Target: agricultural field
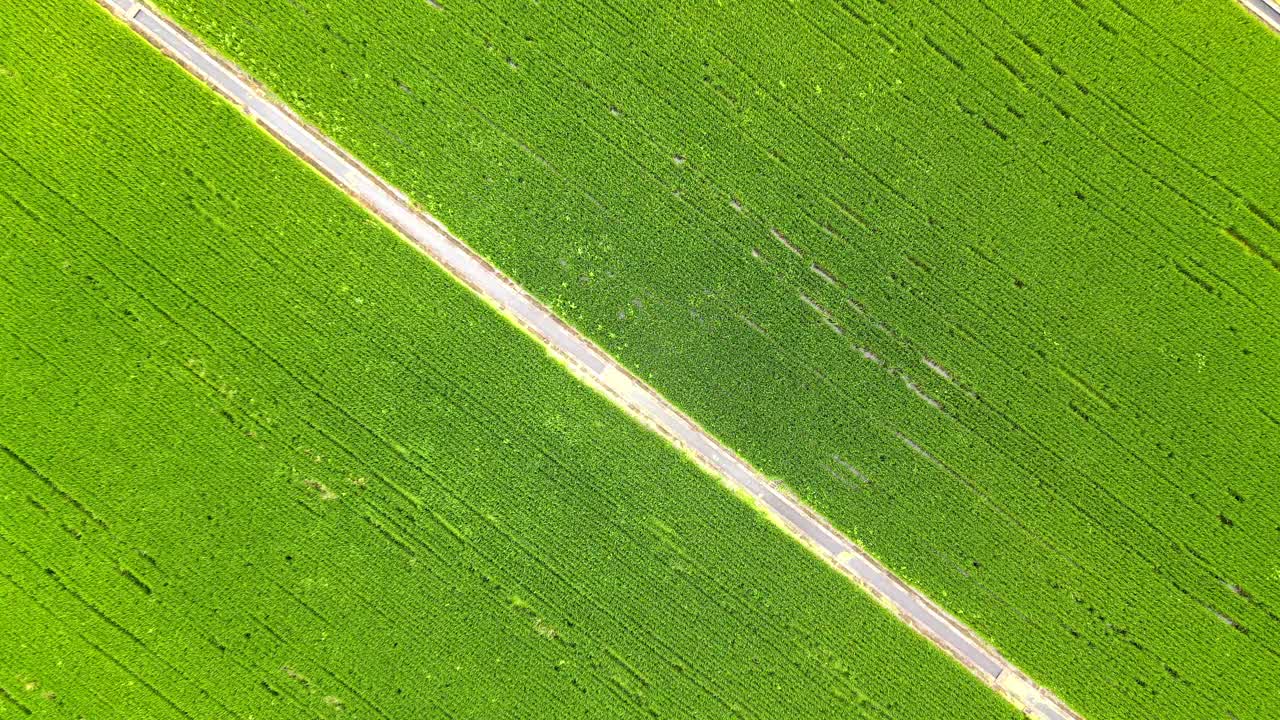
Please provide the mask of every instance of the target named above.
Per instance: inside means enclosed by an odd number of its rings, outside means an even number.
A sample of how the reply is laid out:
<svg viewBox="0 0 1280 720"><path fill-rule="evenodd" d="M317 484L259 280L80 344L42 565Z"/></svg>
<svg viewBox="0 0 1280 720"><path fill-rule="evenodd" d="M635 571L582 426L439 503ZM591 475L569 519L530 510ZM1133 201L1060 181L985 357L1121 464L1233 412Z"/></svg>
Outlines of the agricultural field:
<svg viewBox="0 0 1280 720"><path fill-rule="evenodd" d="M1015 710L681 455L580 384L533 342L96 5L85 0L21 0L0 19L0 717L184 718L472 717L1015 718Z"/></svg>
<svg viewBox="0 0 1280 720"><path fill-rule="evenodd" d="M780 479L852 537L969 623L1088 718L1269 718L1280 705L1280 373L1280 72L1280 39L1230 1L958 0L633 3L381 0L353 5L296 0L159 0L158 5L237 62L763 470Z"/></svg>

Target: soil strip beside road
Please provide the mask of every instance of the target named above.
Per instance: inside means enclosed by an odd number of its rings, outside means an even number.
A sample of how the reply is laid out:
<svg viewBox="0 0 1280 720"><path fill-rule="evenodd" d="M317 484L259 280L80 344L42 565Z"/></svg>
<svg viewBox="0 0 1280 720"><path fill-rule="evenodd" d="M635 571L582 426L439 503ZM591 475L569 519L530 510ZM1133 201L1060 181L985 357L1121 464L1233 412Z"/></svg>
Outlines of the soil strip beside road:
<svg viewBox="0 0 1280 720"><path fill-rule="evenodd" d="M1031 718L1042 720L1076 720L1080 717L981 639L971 629L895 575L786 490L775 485L615 360L455 237L408 198L301 119L232 64L206 48L169 19L149 7L132 0L98 0L128 26L238 108L280 142L540 343L577 377L692 457L699 465L731 489L745 495L773 521L870 594L878 602L973 673Z"/></svg>

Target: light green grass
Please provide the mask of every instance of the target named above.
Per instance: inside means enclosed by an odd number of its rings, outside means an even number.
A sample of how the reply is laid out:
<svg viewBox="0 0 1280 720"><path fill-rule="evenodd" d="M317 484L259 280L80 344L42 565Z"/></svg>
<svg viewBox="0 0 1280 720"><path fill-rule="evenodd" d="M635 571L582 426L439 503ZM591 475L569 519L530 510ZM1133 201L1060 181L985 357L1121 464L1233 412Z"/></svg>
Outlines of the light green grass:
<svg viewBox="0 0 1280 720"><path fill-rule="evenodd" d="M690 413L968 621L1090 717L1269 718L1280 703L1280 505L1275 492L1280 456L1280 181L1280 41L1230 0L1168 2L959 0L751 2L511 2L384 0L351 5L294 0L160 0L163 6L237 60Z"/></svg>
<svg viewBox="0 0 1280 720"><path fill-rule="evenodd" d="M984 718L1015 716L1014 710L675 452L569 376L528 339L91 2L21 2L0 15L0 717L117 718L513 717Z"/></svg>

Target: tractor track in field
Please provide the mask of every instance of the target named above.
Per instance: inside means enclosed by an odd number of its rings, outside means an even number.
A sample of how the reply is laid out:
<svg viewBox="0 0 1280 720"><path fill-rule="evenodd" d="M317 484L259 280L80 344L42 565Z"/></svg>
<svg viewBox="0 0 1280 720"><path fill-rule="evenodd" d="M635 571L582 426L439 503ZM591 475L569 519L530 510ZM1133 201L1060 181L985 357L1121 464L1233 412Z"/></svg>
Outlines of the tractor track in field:
<svg viewBox="0 0 1280 720"><path fill-rule="evenodd" d="M397 232L472 291L539 342L581 380L686 453L729 488L746 496L769 518L870 594L874 599L1030 717L1039 720L1079 720L1079 716L1048 690L1044 689L961 622L897 576L788 491L777 486L624 367L445 229L443 225L303 120L254 81L153 8L132 0L97 0L126 25L244 113L296 155Z"/></svg>

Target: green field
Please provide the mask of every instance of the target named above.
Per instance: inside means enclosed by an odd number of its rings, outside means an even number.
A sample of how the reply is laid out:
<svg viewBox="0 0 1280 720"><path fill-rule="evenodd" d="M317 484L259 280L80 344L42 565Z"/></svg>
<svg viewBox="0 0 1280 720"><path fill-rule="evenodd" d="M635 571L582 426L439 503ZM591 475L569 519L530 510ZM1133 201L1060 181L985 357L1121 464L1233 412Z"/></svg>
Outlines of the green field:
<svg viewBox="0 0 1280 720"><path fill-rule="evenodd" d="M1280 72L1280 40L1230 0L1017 2L1011 0L671 3L374 0L357 6L303 0L159 0L162 7L227 53L770 475L781 478L835 523L977 628L1089 718L1269 718L1280 705L1280 372Z"/></svg>
<svg viewBox="0 0 1280 720"><path fill-rule="evenodd" d="M577 382L532 342L90 1L22 2L0 14L0 717L116 718L547 717L974 719L1017 716L1010 707L690 462Z"/></svg>

